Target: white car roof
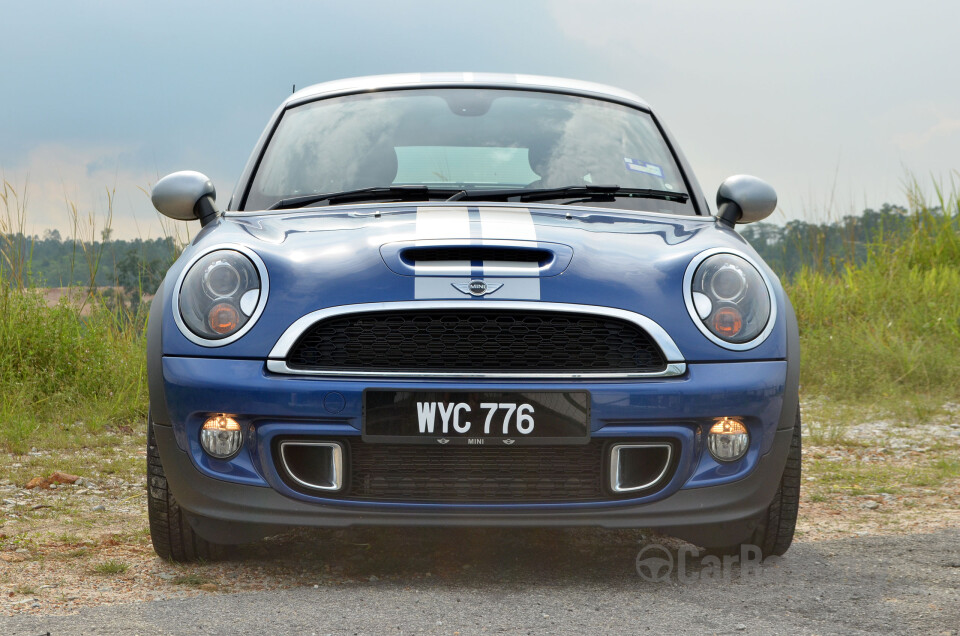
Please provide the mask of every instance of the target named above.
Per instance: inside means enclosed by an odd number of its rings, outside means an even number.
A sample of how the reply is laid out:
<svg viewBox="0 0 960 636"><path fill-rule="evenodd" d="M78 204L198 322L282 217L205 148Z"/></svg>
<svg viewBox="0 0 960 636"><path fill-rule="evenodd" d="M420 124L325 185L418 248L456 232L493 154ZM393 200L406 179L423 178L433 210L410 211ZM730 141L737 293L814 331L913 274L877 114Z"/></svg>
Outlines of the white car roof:
<svg viewBox="0 0 960 636"><path fill-rule="evenodd" d="M519 88L576 94L604 98L627 103L649 110L650 106L644 100L632 93L618 88L591 82L535 75L463 72L459 73L409 73L360 77L337 80L313 85L297 91L286 99L281 108L296 104L336 95L370 91L425 87L460 87Z"/></svg>

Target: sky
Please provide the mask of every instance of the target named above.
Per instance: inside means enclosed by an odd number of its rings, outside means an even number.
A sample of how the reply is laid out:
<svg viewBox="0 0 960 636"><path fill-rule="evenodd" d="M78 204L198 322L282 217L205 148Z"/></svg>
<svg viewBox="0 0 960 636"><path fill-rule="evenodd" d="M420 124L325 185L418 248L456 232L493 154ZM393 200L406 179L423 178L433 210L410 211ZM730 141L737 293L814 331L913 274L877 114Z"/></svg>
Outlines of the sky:
<svg viewBox="0 0 960 636"><path fill-rule="evenodd" d="M54 227L69 236L73 209L84 226L92 216L101 228L112 199L114 236L155 238L167 232L145 193L164 174L185 168L211 176L224 206L253 146L277 105L296 87L350 76L419 71L482 71L551 75L600 82L634 91L650 103L678 139L710 201L724 177L745 172L765 179L778 190L779 208L770 220L831 220L885 203L905 204L904 182L913 174L932 194L933 184L960 176L960 83L958 79L960 4L954 1L810 0L795 3L745 0L512 0L408 1L144 2L109 0L28 2L0 0L0 175L26 203L26 231L38 234Z"/></svg>

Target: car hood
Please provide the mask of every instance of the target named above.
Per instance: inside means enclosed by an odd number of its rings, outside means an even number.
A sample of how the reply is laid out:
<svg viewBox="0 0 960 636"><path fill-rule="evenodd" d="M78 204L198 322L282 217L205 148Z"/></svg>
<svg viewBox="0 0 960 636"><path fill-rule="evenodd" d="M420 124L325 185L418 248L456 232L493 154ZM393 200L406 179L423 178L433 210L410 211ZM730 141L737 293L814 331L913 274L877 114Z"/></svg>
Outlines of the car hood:
<svg viewBox="0 0 960 636"><path fill-rule="evenodd" d="M396 301L459 300L477 302L500 301L532 301L612 307L643 314L665 328L687 360L784 359L786 346L780 324L764 344L747 352L730 352L709 341L696 327L684 304L683 275L692 258L703 250L720 247L750 255L774 282L778 305L787 302L775 277L738 234L708 218L565 206L486 205L482 206L382 204L262 213L229 213L204 228L169 272L161 292L166 311L176 311L172 288L180 272L193 255L220 245L245 245L261 256L269 273L270 290L263 316L242 339L214 350L194 344L179 334L173 320L164 320L163 343L164 354L265 358L284 330L306 313L335 306ZM480 297L471 294L470 281L484 281L473 290L484 292Z"/></svg>

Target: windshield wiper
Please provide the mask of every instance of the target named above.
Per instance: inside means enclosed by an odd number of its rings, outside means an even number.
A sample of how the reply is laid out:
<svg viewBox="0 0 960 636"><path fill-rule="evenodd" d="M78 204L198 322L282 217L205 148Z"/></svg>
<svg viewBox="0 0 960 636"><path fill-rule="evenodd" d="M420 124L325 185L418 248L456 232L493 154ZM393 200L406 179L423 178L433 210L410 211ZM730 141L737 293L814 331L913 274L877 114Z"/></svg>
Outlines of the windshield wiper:
<svg viewBox="0 0 960 636"><path fill-rule="evenodd" d="M363 188L332 193L299 196L280 200L267 209L273 210L298 208L320 203L331 205L354 202L393 199L403 201L424 201L434 199L453 201L487 200L504 201L515 199L521 202L527 202L562 199L575 199L579 201L613 200L617 198L641 198L666 200L684 203L690 198L686 193L654 189L628 188L615 185L598 185L569 186L554 188L525 188L491 189L435 188L423 185L401 185Z"/></svg>
<svg viewBox="0 0 960 636"><path fill-rule="evenodd" d="M395 185L397 186L370 187L331 193L308 195L283 199L271 205L268 209L273 210L298 208L320 203L331 205L342 203L395 199L403 201L421 201L433 199L446 199L461 192L462 188L433 188L423 185Z"/></svg>
<svg viewBox="0 0 960 636"><path fill-rule="evenodd" d="M621 187L617 185L588 185L590 184L552 188L519 188L495 190L471 190L457 198L461 200L505 200L516 199L521 202L539 201L559 199L598 200L613 200L617 198L640 198L668 200L683 203L689 199L689 194L666 190Z"/></svg>

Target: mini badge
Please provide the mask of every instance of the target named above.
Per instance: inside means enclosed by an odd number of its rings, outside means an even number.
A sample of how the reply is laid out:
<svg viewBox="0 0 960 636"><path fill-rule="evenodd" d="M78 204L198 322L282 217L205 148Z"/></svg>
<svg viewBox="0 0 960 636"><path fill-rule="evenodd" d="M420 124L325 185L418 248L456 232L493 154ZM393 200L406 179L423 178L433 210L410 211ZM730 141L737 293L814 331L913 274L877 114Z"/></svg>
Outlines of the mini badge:
<svg viewBox="0 0 960 636"><path fill-rule="evenodd" d="M492 293L500 289L504 285L501 283L489 284L482 280L473 280L468 283L452 283L452 286L463 293L475 296L481 296Z"/></svg>
<svg viewBox="0 0 960 636"><path fill-rule="evenodd" d="M631 171L643 173L663 178L663 171L660 166L633 158L625 157L624 159L626 168Z"/></svg>

